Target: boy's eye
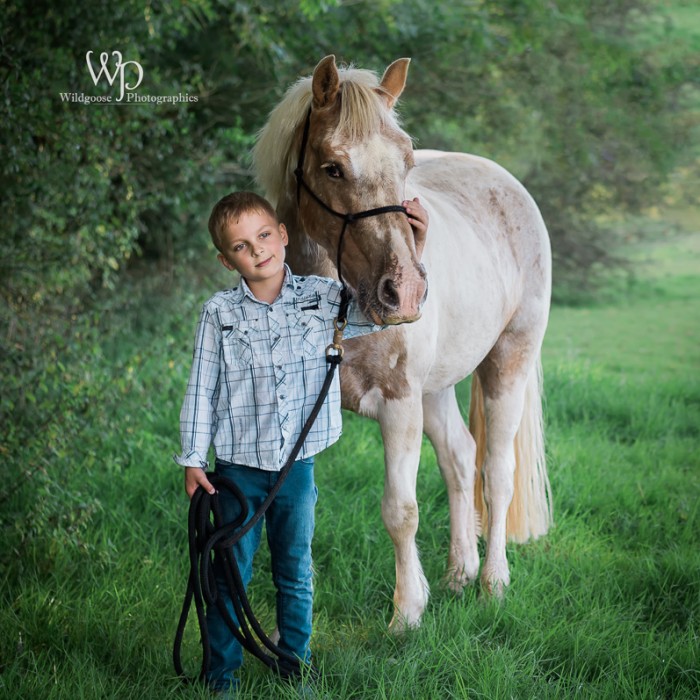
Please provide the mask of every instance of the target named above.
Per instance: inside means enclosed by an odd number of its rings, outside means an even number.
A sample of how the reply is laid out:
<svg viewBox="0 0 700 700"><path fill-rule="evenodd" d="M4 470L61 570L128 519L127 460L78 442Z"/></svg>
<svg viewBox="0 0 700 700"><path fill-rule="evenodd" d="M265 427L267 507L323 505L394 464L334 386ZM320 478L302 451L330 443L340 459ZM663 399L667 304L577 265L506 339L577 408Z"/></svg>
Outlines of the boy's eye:
<svg viewBox="0 0 700 700"><path fill-rule="evenodd" d="M244 247L244 245L243 244L239 244L235 246L234 245L233 251L236 252L240 252Z"/></svg>
<svg viewBox="0 0 700 700"><path fill-rule="evenodd" d="M262 232L260 235L261 238L265 238L269 237L270 233L268 232Z"/></svg>

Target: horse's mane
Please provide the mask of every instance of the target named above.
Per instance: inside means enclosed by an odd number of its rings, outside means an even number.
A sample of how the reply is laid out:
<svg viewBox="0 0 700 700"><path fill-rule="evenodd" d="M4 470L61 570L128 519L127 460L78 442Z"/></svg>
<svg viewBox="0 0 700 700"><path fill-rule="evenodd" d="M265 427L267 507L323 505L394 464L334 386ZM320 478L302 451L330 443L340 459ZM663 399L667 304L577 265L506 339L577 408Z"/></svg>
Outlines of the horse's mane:
<svg viewBox="0 0 700 700"><path fill-rule="evenodd" d="M306 117L312 98L312 77L303 77L290 86L281 102L273 109L264 127L260 130L253 152L253 165L256 178L273 206L276 208L297 165L298 153L293 150L295 133ZM348 67L338 69L342 94L339 123L336 130L352 141L360 140L375 132L383 125L390 122L399 127L395 113L387 108L378 93L379 80L373 71Z"/></svg>

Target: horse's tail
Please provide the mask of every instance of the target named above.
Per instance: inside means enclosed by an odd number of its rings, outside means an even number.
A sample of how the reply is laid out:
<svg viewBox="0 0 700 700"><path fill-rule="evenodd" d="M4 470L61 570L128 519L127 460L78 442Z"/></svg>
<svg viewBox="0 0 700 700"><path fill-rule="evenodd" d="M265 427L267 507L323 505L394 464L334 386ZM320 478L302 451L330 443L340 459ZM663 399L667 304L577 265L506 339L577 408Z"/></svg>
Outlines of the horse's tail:
<svg viewBox="0 0 700 700"><path fill-rule="evenodd" d="M552 496L546 466L544 446L544 432L542 408L542 367L539 359L529 375L525 393L523 416L514 443L516 465L514 479L514 495L507 514L507 536L511 541L522 542L545 535L552 523ZM488 523L487 511L483 493L482 469L486 447L486 431L483 396L483 388L475 372L472 379L469 421L469 428L477 444L475 494L475 503L481 528L480 534L486 534Z"/></svg>

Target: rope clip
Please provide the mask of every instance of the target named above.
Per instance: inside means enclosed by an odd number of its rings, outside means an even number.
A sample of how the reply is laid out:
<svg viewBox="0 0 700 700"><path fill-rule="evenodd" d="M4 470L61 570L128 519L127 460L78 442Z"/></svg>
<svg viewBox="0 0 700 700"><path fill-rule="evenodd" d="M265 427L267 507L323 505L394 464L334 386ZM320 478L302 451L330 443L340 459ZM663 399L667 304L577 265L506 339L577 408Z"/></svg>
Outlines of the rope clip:
<svg viewBox="0 0 700 700"><path fill-rule="evenodd" d="M344 354L344 349L342 345L343 337L343 332L347 324L347 319L341 319L336 318L334 322L334 328L333 341L326 349L326 357L329 361L332 358L342 359Z"/></svg>

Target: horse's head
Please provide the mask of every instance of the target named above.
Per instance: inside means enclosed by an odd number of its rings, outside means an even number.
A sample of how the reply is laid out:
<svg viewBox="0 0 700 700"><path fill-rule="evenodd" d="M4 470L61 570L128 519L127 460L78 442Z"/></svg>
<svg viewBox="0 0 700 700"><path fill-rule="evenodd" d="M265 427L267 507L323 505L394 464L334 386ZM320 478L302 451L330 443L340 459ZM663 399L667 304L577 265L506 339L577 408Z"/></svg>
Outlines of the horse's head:
<svg viewBox="0 0 700 700"><path fill-rule="evenodd" d="M405 199L404 188L406 177L413 164L413 152L410 138L398 125L392 108L404 88L409 59L400 59L389 65L380 82L370 71L337 68L334 56L328 56L318 64L311 79L302 80L290 89L285 101L273 113L256 146L256 166L259 178L273 198L283 221L293 213L300 228L335 262L344 221L337 214L356 214L380 207L399 204ZM426 274L416 255L412 230L404 213L391 211L348 222L342 245L342 276L354 292L363 311L376 322L390 324L413 321L420 317L420 305L426 294ZM269 161L275 132L284 125L283 115L287 124L294 123L288 150L282 162L285 173L284 185L276 192L260 167L262 159ZM301 190L298 207L293 172L297 166L303 145L303 178L306 189ZM303 134L308 114L308 131L305 144Z"/></svg>

